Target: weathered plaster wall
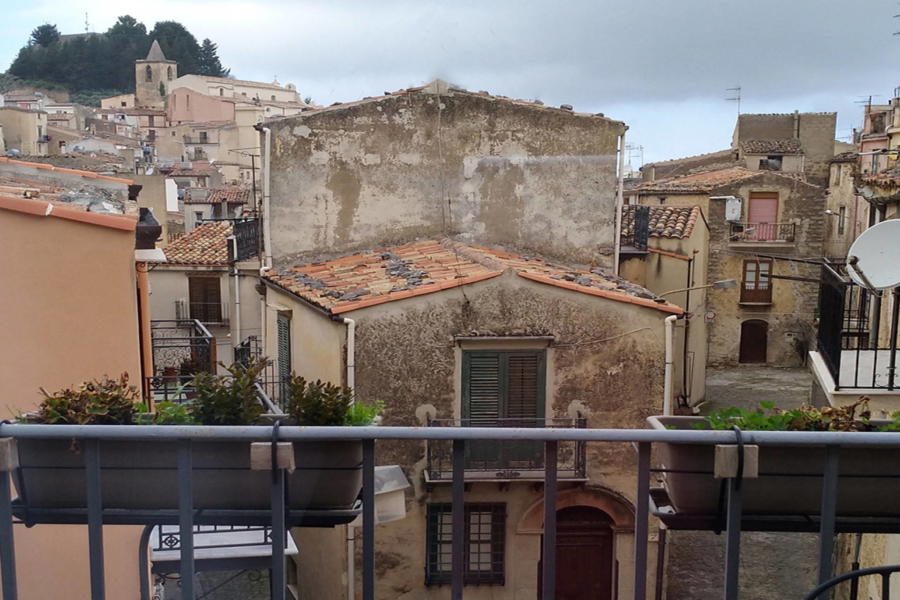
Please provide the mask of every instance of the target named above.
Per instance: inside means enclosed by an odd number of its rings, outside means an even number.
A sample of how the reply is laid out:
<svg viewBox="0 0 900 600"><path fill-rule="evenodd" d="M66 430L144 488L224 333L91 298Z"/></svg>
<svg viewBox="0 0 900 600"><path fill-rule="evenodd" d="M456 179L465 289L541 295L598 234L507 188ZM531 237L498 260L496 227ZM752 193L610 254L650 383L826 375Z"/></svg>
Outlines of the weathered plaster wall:
<svg viewBox="0 0 900 600"><path fill-rule="evenodd" d="M825 217L825 241L823 249L824 255L830 258L836 258L845 259L851 243L855 238L867 225L867 221L859 215L859 201L856 196L852 173L854 164L847 162L835 162L830 165L830 178L828 192L826 199L826 207L832 211L834 215ZM843 233L840 226L842 208L844 209L843 224Z"/></svg>
<svg viewBox="0 0 900 600"><path fill-rule="evenodd" d="M740 114L735 133L738 142L753 140L772 140L799 137L805 158L804 171L811 182L823 186L827 185L829 161L834 157L834 142L836 122L836 113L795 113L791 114Z"/></svg>
<svg viewBox="0 0 900 600"><path fill-rule="evenodd" d="M588 427L644 427L644 418L661 410L663 363L663 320L667 313L576 293L525 280L509 272L500 277L457 289L353 311L347 315L357 320L356 391L361 399L385 401L384 425L419 425L426 411L439 419L459 416L458 346L453 336L556 336L548 349L548 416L570 416L579 411L588 417ZM425 503L447 499L445 485L424 485L425 452L423 444L380 442L377 447L377 464L401 464L415 488L407 498L408 518L378 529L377 564L390 565L377 577L378 598L438 598L447 595L444 587L425 588L423 573ZM540 535L516 535L509 538L506 571L508 585L466 588L473 598L535 598ZM588 446L589 489L603 489L633 502L634 454L629 446L596 444ZM507 531L514 527L519 515L540 496L529 484L513 483L506 490L490 483L472 485L466 500L507 502ZM620 597L627 597L631 576L631 533L623 530L616 535L616 551L619 562Z"/></svg>
<svg viewBox="0 0 900 600"><path fill-rule="evenodd" d="M625 128L621 122L458 91L438 95L424 92L408 93L272 122L272 234L275 262L284 263L304 255L339 253L432 235L458 234L466 241L506 244L573 263L610 264L612 252L617 139Z"/></svg>
<svg viewBox="0 0 900 600"><path fill-rule="evenodd" d="M796 343L811 345L814 338L814 324L818 287L806 282L772 278L772 304L768 306L740 306L740 287L715 291L708 295L710 309L716 313L709 326L709 366L728 366L738 364L741 322L751 319L760 319L768 322L768 341L767 364L781 366L796 366L802 364L806 352L799 353ZM734 195L742 198L745 219L747 214L749 193L758 191L777 192L779 200L778 222L795 224L795 244L744 245L729 241L730 229L724 217L724 201L711 201L709 206L710 248L708 281L734 279L740 283L743 277L743 260L753 257L754 252L790 257L806 258L822 256L825 202L823 189L775 175L765 175L747 184L737 184L716 189L715 195ZM819 279L819 268L814 264L775 260L772 274Z"/></svg>

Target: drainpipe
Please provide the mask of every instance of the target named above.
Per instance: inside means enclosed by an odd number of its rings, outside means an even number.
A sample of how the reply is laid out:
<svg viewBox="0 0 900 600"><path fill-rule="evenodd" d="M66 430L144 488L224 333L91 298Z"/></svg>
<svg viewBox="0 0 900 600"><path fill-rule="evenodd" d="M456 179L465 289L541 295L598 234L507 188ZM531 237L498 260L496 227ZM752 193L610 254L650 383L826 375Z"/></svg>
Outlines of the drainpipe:
<svg viewBox="0 0 900 600"><path fill-rule="evenodd" d="M665 360L664 383L663 415L672 415L671 396L673 369L674 343L674 324L676 320L680 318L680 315L671 315L665 318Z"/></svg>
<svg viewBox="0 0 900 600"><path fill-rule="evenodd" d="M615 220L614 243L614 274L619 275L619 264L621 225L624 197L624 165L625 143L625 132L629 129L625 125L625 129L619 137L618 168L617 191L616 197Z"/></svg>
<svg viewBox="0 0 900 600"><path fill-rule="evenodd" d="M236 236L231 236L231 241L233 253L235 260L232 265L233 268L234 286L234 306L233 329L232 350L240 344L242 340L241 333L240 292L239 277L240 277L237 265L237 255L238 249Z"/></svg>
<svg viewBox="0 0 900 600"><path fill-rule="evenodd" d="M356 324L354 320L349 318L344 317L342 321L347 327L346 368L346 386L352 390L355 388L355 330Z"/></svg>
<svg viewBox="0 0 900 600"><path fill-rule="evenodd" d="M263 201L261 216L263 228L263 259L259 277L264 277L266 272L271 269L272 265L270 208L270 164L271 130L259 123L253 127L259 132L264 134L262 171ZM260 301L261 323L260 339L263 353L267 353L267 324L266 299L262 295Z"/></svg>

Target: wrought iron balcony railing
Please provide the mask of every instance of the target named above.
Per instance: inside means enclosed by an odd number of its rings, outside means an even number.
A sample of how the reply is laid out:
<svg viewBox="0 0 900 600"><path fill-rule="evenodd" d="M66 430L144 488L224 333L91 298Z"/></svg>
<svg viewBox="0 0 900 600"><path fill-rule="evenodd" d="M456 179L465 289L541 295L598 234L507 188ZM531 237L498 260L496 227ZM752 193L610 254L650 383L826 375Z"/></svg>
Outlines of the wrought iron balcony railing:
<svg viewBox="0 0 900 600"><path fill-rule="evenodd" d="M511 440L505 441L486 440L469 443L465 461L466 480L525 481L542 481L547 467L543 443L529 440ZM568 480L584 480L586 475L585 464L585 444L580 442L565 442L560 445L557 455L556 469L558 478ZM452 444L447 441L432 441L428 443L426 476L430 482L449 482L452 478ZM490 425L496 427L521 428L586 428L586 418L497 419ZM429 427L470 427L474 424L468 419L437 419L429 421Z"/></svg>
<svg viewBox="0 0 900 600"><path fill-rule="evenodd" d="M731 223L729 239L730 243L793 243L795 240L795 223L761 223L741 222L739 223Z"/></svg>
<svg viewBox="0 0 900 600"><path fill-rule="evenodd" d="M192 319L176 319L172 320L151 320L151 341L153 374L147 377L143 386L144 396L149 399L157 399L170 400L192 375L202 371L215 373L217 364L215 339L209 331L200 321Z"/></svg>

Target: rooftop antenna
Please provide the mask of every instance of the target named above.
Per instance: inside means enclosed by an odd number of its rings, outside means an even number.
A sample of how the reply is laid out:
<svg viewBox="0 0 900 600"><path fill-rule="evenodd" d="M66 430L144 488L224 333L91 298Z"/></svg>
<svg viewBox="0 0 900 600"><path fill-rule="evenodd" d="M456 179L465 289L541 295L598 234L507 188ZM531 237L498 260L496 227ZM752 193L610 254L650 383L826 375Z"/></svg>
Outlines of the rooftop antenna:
<svg viewBox="0 0 900 600"><path fill-rule="evenodd" d="M741 113L741 87L742 86L738 85L732 88L728 88L725 90L733 95L724 99L727 101L735 101L737 104L737 111L738 117Z"/></svg>
<svg viewBox="0 0 900 600"><path fill-rule="evenodd" d="M89 33L89 27L88 16L88 12L85 12L85 33Z"/></svg>
<svg viewBox="0 0 900 600"><path fill-rule="evenodd" d="M626 149L628 152L628 160L629 164L633 164L632 161L633 158L640 158L640 167L643 167L644 161L644 148L642 145L632 144L626 144Z"/></svg>

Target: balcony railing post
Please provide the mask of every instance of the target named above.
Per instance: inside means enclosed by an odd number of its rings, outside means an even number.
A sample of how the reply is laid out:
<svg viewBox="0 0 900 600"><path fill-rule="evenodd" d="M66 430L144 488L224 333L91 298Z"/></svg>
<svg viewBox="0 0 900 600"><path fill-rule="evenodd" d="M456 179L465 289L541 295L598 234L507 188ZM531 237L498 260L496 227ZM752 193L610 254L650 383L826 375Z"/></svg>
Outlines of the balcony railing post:
<svg viewBox="0 0 900 600"><path fill-rule="evenodd" d="M99 441L94 438L83 441L85 448L86 486L86 494L88 517L88 529L91 593L92 600L104 600L105 594L103 537L102 528L103 524Z"/></svg>
<svg viewBox="0 0 900 600"><path fill-rule="evenodd" d="M641 442L637 444L638 450L638 465L636 499L636 518L634 534L634 550L635 554L634 567L634 600L646 600L647 576L646 577L649 529L649 500L650 458L651 444L647 442Z"/></svg>
<svg viewBox="0 0 900 600"><path fill-rule="evenodd" d="M822 583L831 578L833 546L835 526L839 469L839 446L829 445L826 449L825 464L822 485L821 512L819 548L819 573L818 582Z"/></svg>
<svg viewBox="0 0 900 600"><path fill-rule="evenodd" d="M14 540L12 507L11 502L10 475L7 470L0 470L0 579L2 579L2 600L17 600L17 589ZM8 439L5 441L13 441Z"/></svg>
<svg viewBox="0 0 900 600"><path fill-rule="evenodd" d="M363 587L363 600L374 600L375 594L374 562L375 544L375 515L374 440L368 439L363 441ZM355 561L355 556L350 559Z"/></svg>
<svg viewBox="0 0 900 600"><path fill-rule="evenodd" d="M725 574L725 589L724 596L725 600L737 600L739 591L740 546L741 538L742 504L742 477L730 477L727 481L726 555Z"/></svg>
<svg viewBox="0 0 900 600"><path fill-rule="evenodd" d="M194 600L194 560L193 519L192 472L192 444L190 440L179 440L178 445L178 488L179 510L180 563L180 581L181 597L187 600Z"/></svg>
<svg viewBox="0 0 900 600"><path fill-rule="evenodd" d="M285 506L285 471L278 462L276 442L273 438L272 447L271 465L272 471L271 498L272 522L271 537L272 559L272 575L271 596L273 600L284 600L286 587L285 572L285 555L286 535Z"/></svg>
<svg viewBox="0 0 900 600"><path fill-rule="evenodd" d="M465 440L455 439L452 443L452 491L451 514L452 524L451 565L452 569L451 582L451 600L462 600L463 596L465 565L465 483Z"/></svg>
<svg viewBox="0 0 900 600"><path fill-rule="evenodd" d="M542 566L542 600L554 600L556 588L556 532L557 463L558 441L548 440L545 444L544 516Z"/></svg>

